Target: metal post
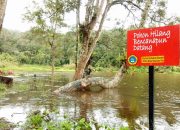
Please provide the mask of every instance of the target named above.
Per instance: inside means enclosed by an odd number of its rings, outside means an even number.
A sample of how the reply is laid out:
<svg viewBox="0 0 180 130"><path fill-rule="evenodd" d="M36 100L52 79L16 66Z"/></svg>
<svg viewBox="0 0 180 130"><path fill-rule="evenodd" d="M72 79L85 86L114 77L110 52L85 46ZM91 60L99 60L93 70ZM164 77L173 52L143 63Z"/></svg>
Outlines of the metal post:
<svg viewBox="0 0 180 130"><path fill-rule="evenodd" d="M149 66L149 130L154 130L154 66Z"/></svg>

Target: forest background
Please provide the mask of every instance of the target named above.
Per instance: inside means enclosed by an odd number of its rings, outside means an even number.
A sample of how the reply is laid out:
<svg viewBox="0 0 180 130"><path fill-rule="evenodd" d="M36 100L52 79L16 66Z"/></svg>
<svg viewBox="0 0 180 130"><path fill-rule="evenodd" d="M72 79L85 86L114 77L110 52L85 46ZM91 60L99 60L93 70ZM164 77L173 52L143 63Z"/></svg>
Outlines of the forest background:
<svg viewBox="0 0 180 130"><path fill-rule="evenodd" d="M32 65L43 65L47 66L51 65L51 51L41 34L34 33L32 28L28 31L22 32L9 30L4 28L1 33L0 38L0 59L1 61L0 66L1 70L14 69L18 66L21 67L25 64ZM120 68L122 60L124 60L126 56L125 52L126 50L126 34L127 30L131 29L135 29L136 27L135 25L131 25L127 26L126 24L126 20L120 20L115 18L112 20L111 18L107 17L106 21L114 21L114 28L108 29L104 28L101 34L96 47L91 57L92 63L91 61L91 65L94 71L107 70L117 70ZM63 67L67 70L75 70L76 50L76 29L73 24L68 31L62 33L58 33L57 40L57 46L55 54L55 64L56 70ZM180 71L179 67L158 67L155 69L161 72L168 71ZM140 71L145 69L145 66L140 68L130 68L134 71ZM177 17L175 22L173 23L171 19L168 24L171 24L178 23L179 19ZM151 24L151 26L155 26L155 24Z"/></svg>

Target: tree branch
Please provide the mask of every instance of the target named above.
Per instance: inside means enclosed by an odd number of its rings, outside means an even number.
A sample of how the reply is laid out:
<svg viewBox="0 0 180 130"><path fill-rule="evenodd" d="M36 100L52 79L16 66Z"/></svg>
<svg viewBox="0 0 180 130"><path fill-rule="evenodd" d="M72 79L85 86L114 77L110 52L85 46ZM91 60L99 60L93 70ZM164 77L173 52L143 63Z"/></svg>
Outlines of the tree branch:
<svg viewBox="0 0 180 130"><path fill-rule="evenodd" d="M138 19L135 15L132 10L127 7L127 5L124 5L123 3L123 6L126 7L124 8L128 10L130 14L132 14L134 22L135 22L135 19ZM134 25L137 27L138 27L136 24Z"/></svg>
<svg viewBox="0 0 180 130"><path fill-rule="evenodd" d="M100 35L100 31L101 32L104 21L109 9L110 9L111 5L110 7L110 4L107 3L107 4L102 15L102 17L100 21L100 23L98 29L95 34L95 38L94 38L92 46L93 46L92 48L93 50L95 46L98 39Z"/></svg>
<svg viewBox="0 0 180 130"><path fill-rule="evenodd" d="M142 11L144 11L141 7L131 1L127 0L129 1L124 1L127 2L129 4L130 4Z"/></svg>
<svg viewBox="0 0 180 130"><path fill-rule="evenodd" d="M150 9L152 2L152 0L147 0L145 4L144 10L142 14L141 15L141 20L139 26L139 28L143 28L147 19L148 15L148 13Z"/></svg>

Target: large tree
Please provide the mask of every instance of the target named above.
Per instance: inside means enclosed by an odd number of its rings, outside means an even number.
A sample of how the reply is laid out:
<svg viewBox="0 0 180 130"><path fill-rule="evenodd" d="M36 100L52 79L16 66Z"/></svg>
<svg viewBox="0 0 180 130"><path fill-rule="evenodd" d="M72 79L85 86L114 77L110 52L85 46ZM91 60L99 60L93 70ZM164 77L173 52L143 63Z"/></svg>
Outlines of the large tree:
<svg viewBox="0 0 180 130"><path fill-rule="evenodd" d="M0 32L2 28L2 27L5 14L6 7L7 3L7 0L0 0Z"/></svg>
<svg viewBox="0 0 180 130"><path fill-rule="evenodd" d="M121 81L123 77L126 67L125 63L123 63L120 69L114 77L110 79L99 77L86 78L74 81L60 88L55 91L53 91L57 94L61 92L80 90L85 90L89 88L89 86L98 85L102 87L103 88L112 88L117 86L119 81ZM84 36L83 39L84 40L83 43L85 44L81 45L86 48L82 48L83 51L80 58L79 67L84 67L84 68L78 68L77 67L75 78L81 78L81 74L83 71L83 69L85 68L86 64L94 49L99 36L101 31L103 20L102 18L101 20L98 31L95 32L96 35L91 34L89 31L93 31L91 30L86 30L90 33L83 34L82 36ZM121 2L125 2L124 4L120 3L121 4L127 8L130 12L131 13L132 13L134 17L135 15L130 8L133 9L135 6L135 9L139 9L141 12L139 23L136 27L137 28L143 28L147 22L147 21L150 16L151 11L152 11L156 12L153 10L151 10L153 4L153 0L148 0L145 2L141 1L137 1L137 3L138 4L136 4L131 1L126 1L122 0ZM121 1L113 1L108 7L107 12L111 6L115 4L117 4ZM161 12L158 16L156 13L156 16L153 21L161 18L162 17ZM104 15L108 13L106 12L104 12L102 17L106 17ZM163 8L165 5L161 3ZM78 69L80 69L80 72L78 72ZM138 2L142 2L141 4L139 3ZM161 21L158 22L162 22L162 19ZM127 6L130 5L130 7ZM88 27L88 25L85 26Z"/></svg>

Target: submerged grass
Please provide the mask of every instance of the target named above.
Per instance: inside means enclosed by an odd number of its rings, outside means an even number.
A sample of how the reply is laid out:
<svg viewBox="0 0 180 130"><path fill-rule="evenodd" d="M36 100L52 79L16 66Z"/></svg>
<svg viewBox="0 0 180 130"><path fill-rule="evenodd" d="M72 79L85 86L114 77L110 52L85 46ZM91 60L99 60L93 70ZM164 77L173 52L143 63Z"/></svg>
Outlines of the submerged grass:
<svg viewBox="0 0 180 130"><path fill-rule="evenodd" d="M0 118L0 130L10 130L14 128L15 126L15 125L5 120L4 118Z"/></svg>
<svg viewBox="0 0 180 130"><path fill-rule="evenodd" d="M6 85L1 83L0 84L0 98L5 96L6 90Z"/></svg>
<svg viewBox="0 0 180 130"><path fill-rule="evenodd" d="M25 83L20 83L22 84L14 84L12 88L12 90L17 92L21 92L29 90L29 86Z"/></svg>

